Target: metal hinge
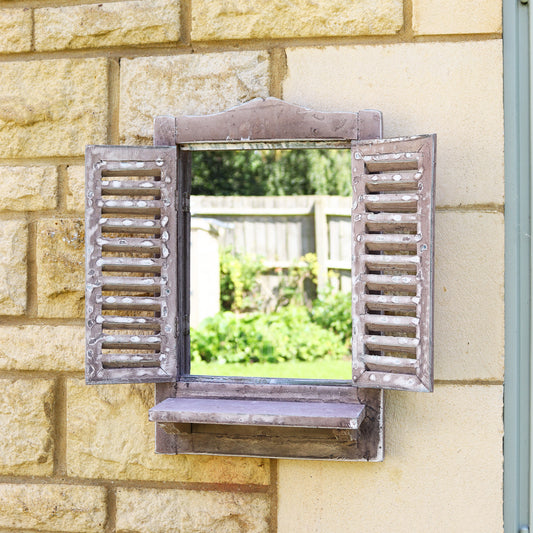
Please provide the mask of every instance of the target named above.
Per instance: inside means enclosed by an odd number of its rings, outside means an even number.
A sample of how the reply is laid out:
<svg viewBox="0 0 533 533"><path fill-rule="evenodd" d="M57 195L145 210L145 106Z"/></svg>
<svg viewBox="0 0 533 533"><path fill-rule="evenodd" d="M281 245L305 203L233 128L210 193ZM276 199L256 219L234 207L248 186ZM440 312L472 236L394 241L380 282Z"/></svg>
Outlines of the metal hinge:
<svg viewBox="0 0 533 533"><path fill-rule="evenodd" d="M527 5L529 2L529 0L520 0L520 3L524 5ZM522 531L521 529L519 533L522 533Z"/></svg>
<svg viewBox="0 0 533 533"><path fill-rule="evenodd" d="M182 208L184 212L189 212L190 210L190 198L189 196L184 194L182 202Z"/></svg>
<svg viewBox="0 0 533 533"><path fill-rule="evenodd" d="M182 318L177 317L175 321L176 330L178 337L180 333L185 336L190 335L190 319L189 315L182 315Z"/></svg>
<svg viewBox="0 0 533 533"><path fill-rule="evenodd" d="M529 531L530 531L528 526L522 526L519 531L518 533L529 533ZM525 3L527 3L527 0L526 1Z"/></svg>

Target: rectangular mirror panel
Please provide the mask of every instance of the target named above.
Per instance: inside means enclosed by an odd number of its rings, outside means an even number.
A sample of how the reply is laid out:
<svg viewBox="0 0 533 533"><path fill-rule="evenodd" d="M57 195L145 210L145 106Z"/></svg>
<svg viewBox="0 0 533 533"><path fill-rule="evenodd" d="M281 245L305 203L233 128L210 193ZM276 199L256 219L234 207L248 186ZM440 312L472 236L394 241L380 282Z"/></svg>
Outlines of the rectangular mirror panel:
<svg viewBox="0 0 533 533"><path fill-rule="evenodd" d="M255 150L237 151L193 151L191 205L191 296L190 300L191 348L191 375L203 375L317 379L351 379L351 283L350 279L351 199L350 150Z"/></svg>

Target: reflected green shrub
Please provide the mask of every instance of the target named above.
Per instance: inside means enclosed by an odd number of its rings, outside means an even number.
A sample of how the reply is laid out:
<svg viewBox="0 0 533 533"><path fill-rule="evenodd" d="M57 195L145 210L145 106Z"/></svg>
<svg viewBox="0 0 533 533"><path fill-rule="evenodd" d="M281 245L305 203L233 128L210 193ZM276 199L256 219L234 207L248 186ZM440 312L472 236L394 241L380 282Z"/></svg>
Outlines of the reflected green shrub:
<svg viewBox="0 0 533 533"><path fill-rule="evenodd" d="M270 314L250 313L239 315L229 311L221 312L203 321L199 328L191 331L191 355L192 361L202 360L207 362L228 363L248 363L261 362L278 363L291 360L304 361L312 361L318 359L338 359L347 356L346 342L332 330L327 330L312 321L311 315L306 307L290 305Z"/></svg>

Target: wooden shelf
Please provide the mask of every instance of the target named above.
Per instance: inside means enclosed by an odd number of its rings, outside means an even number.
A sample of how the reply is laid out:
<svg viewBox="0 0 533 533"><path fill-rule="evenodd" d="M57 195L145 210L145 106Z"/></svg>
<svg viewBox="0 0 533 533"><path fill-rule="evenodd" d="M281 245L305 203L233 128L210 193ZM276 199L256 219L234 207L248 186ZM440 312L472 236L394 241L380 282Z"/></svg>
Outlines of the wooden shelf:
<svg viewBox="0 0 533 533"><path fill-rule="evenodd" d="M344 429L357 430L365 415L365 406L357 403L309 402L261 400L246 400L202 398L168 398L149 410L149 417L151 421L160 423L246 425Z"/></svg>

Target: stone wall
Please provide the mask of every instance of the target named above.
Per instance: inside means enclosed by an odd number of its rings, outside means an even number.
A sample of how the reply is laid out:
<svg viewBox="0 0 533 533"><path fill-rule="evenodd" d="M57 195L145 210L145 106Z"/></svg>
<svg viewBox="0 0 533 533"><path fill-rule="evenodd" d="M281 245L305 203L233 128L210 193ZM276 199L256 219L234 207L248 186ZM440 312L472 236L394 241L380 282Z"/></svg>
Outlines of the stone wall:
<svg viewBox="0 0 533 533"><path fill-rule="evenodd" d="M494 533L502 531L503 262L503 137L501 0L300 0L132 0L83 4L82 0L2 0L0 8L0 436L0 531L87 532L341 532L410 533ZM377 464L155 455L153 429L146 416L153 401L152 385L87 387L83 381L83 152L86 144L150 144L155 114L214 113L258 96L270 95L324 111L353 111L370 107L384 111L385 136L438 133L435 354L436 384L435 394L386 393L386 461Z"/></svg>

